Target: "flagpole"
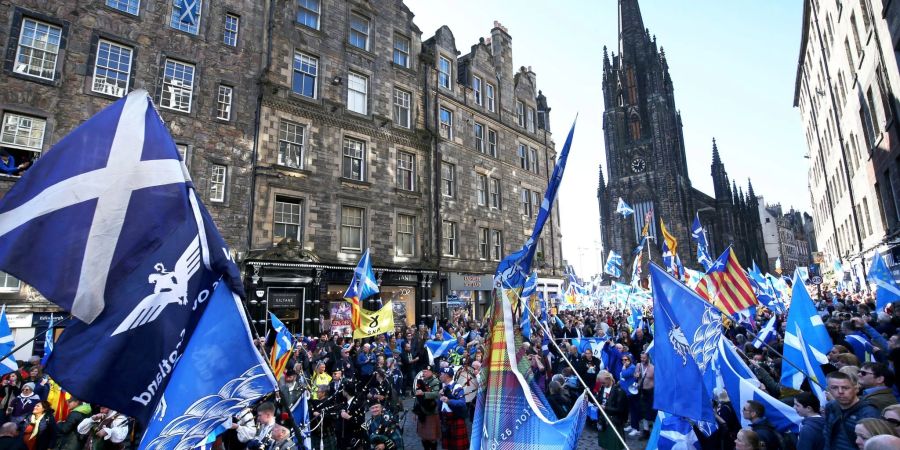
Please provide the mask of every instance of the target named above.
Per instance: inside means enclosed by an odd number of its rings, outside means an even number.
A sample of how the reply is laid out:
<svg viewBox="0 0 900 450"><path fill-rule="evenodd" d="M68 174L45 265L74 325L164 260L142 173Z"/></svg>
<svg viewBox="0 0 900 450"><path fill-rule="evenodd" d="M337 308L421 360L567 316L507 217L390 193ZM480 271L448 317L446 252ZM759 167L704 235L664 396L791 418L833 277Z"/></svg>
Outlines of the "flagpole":
<svg viewBox="0 0 900 450"><path fill-rule="evenodd" d="M620 441L626 450L629 450L629 447L611 420L605 412L601 404L574 367L566 356L565 352L562 351L553 338L548 340L555 348L561 357L572 370L574 375L585 389L585 391L589 396ZM543 331L548 337L552 335L546 325L540 322L534 312L529 309L527 309L533 321L538 323Z"/></svg>
<svg viewBox="0 0 900 450"><path fill-rule="evenodd" d="M764 346L785 362L789 364L801 373L807 377L807 379L816 384L825 391L826 387L816 380L806 371L788 359L769 344L762 340L760 340ZM749 361L751 360L742 350L735 346L735 347L741 355ZM756 341L758 335L749 330L745 330Z"/></svg>
<svg viewBox="0 0 900 450"><path fill-rule="evenodd" d="M19 350L23 348L37 339L41 335L36 333L36 335L19 345L13 349L8 353L1 358L0 357L0 361L3 361L11 356ZM58 321L53 326L54 330L61 324L71 319L71 316Z"/></svg>

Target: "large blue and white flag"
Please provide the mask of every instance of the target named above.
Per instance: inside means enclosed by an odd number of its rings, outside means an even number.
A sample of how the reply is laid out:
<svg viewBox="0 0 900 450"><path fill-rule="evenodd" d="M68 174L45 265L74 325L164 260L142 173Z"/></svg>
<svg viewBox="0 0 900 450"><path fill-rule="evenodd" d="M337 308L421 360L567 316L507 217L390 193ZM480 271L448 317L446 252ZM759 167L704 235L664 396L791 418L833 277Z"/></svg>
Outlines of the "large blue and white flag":
<svg viewBox="0 0 900 450"><path fill-rule="evenodd" d="M442 341L428 340L425 343L426 352L429 358L429 363L434 365L434 359L443 357L451 351L455 350L458 346L457 340L451 337Z"/></svg>
<svg viewBox="0 0 900 450"><path fill-rule="evenodd" d="M881 254L876 251L873 257L868 274L868 282L872 283L876 285L876 309L881 312L889 305L894 302L900 301L900 288L894 279L890 270L884 261Z"/></svg>
<svg viewBox="0 0 900 450"><path fill-rule="evenodd" d="M809 279L809 271L808 267L804 266L797 266L795 269L795 273L804 283L808 281Z"/></svg>
<svg viewBox="0 0 900 450"><path fill-rule="evenodd" d="M45 333L44 340L44 345L43 356L41 360L41 365L46 367L47 361L53 350L54 346L55 337L54 328L54 316L51 312L50 319L47 329Z"/></svg>
<svg viewBox="0 0 900 450"><path fill-rule="evenodd" d="M776 317L774 314L763 328L758 333L752 343L753 347L758 349L762 348L766 344L770 344L777 336L775 328L776 321Z"/></svg>
<svg viewBox="0 0 900 450"><path fill-rule="evenodd" d="M622 273L623 260L621 255L610 249L604 268L604 272L616 278L620 277Z"/></svg>
<svg viewBox="0 0 900 450"><path fill-rule="evenodd" d="M713 263L709 250L707 237L699 219L699 214L697 213L691 227L691 236L697 247L697 260L703 267L705 271L709 270Z"/></svg>
<svg viewBox="0 0 900 450"><path fill-rule="evenodd" d="M804 379L808 376L812 377L809 384L815 393L824 401L824 395L825 375L821 365L828 363L827 353L832 349L833 343L808 293L804 284L799 278L799 274L795 274L791 304L788 313L784 340L781 384L788 387L799 390ZM796 367L803 368L802 373Z"/></svg>
<svg viewBox="0 0 900 450"><path fill-rule="evenodd" d="M77 319L61 335L47 363L47 372L72 395L94 404L107 406L147 424L207 304L215 283L223 277L236 293L243 290L240 275L227 247L195 193L173 140L144 90L136 91L107 107L70 133L38 160L0 201L0 268L38 289L47 299L72 312ZM53 239L36 239L32 237L53 235Z"/></svg>
<svg viewBox="0 0 900 450"><path fill-rule="evenodd" d="M672 414L707 423L715 423L711 399L712 390L715 385L715 376L711 366L715 358L721 336L721 315L715 307L705 302L694 292L668 274L656 264L650 264L653 301L654 333L653 361L658 372L672 375L657 378L653 407ZM697 395L685 396L683 392L691 392Z"/></svg>
<svg viewBox="0 0 900 450"><path fill-rule="evenodd" d="M231 424L231 418L277 388L277 383L267 363L255 347L240 300L225 283L218 283L209 299L207 307L173 372L171 378L151 419L140 445L141 450L191 449L203 444L214 431Z"/></svg>
<svg viewBox="0 0 900 450"><path fill-rule="evenodd" d="M693 429L692 423L685 418L666 413L659 410L653 426L652 431L645 448L662 450L701 449L700 443Z"/></svg>
<svg viewBox="0 0 900 450"><path fill-rule="evenodd" d="M626 218L635 212L620 196L617 204L616 213L620 214Z"/></svg>
<svg viewBox="0 0 900 450"><path fill-rule="evenodd" d="M310 426L310 416L308 404L309 392L305 390L291 408L291 415L296 426L299 432L297 439L301 449L308 450L313 450L312 444Z"/></svg>
<svg viewBox="0 0 900 450"><path fill-rule="evenodd" d="M18 366L14 356L11 353L15 347L15 344L11 329L9 325L6 313L6 305L4 304L0 310L0 358L9 354L9 356L0 361L0 376L18 370Z"/></svg>

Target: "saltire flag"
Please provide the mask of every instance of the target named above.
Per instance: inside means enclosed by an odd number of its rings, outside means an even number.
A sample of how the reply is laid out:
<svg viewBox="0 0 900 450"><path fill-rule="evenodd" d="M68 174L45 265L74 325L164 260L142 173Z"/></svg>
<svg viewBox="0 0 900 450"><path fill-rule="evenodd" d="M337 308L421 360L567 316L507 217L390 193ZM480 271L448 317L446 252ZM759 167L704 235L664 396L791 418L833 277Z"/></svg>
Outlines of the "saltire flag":
<svg viewBox="0 0 900 450"><path fill-rule="evenodd" d="M663 412L658 410L657 416L653 425L652 431L645 448L650 449L669 450L693 448L699 450L701 446L695 433L691 422L685 418Z"/></svg>
<svg viewBox="0 0 900 450"><path fill-rule="evenodd" d="M654 335L653 360L658 373L677 374L677 376L657 377L653 405L654 409L706 423L715 424L715 419L711 399L712 390L715 386L715 374L711 367L721 335L721 313L701 299L692 291L655 264L650 264L653 301ZM698 395L686 396L683 392L692 392Z"/></svg>
<svg viewBox="0 0 900 450"><path fill-rule="evenodd" d="M784 360L782 364L782 376L780 381L782 385L799 390L805 377L812 377L809 384L813 391L823 400L825 396L824 388L825 382L825 375L821 365L828 363L827 353L832 349L833 343L807 291L803 282L799 280L799 276L795 274L791 305L788 311L783 349ZM797 367L802 368L803 372L799 371Z"/></svg>
<svg viewBox="0 0 900 450"><path fill-rule="evenodd" d="M617 206L615 212L621 215L626 218L635 212L621 197L619 197Z"/></svg>
<svg viewBox="0 0 900 450"><path fill-rule="evenodd" d="M344 299L351 303L351 324L354 331L361 326L361 321L360 310L362 307L362 301L379 293L379 288L372 267L368 247L358 262L353 276L347 290L344 295Z"/></svg>
<svg viewBox="0 0 900 450"><path fill-rule="evenodd" d="M590 337L572 338L571 342L578 350L579 354L583 354L585 350L590 349L593 351L595 356L602 354L601 350L605 342L609 339L608 336L602 336L598 337Z"/></svg>
<svg viewBox="0 0 900 450"><path fill-rule="evenodd" d="M697 289L700 296L709 301L726 313L732 315L757 304L752 288L745 272L738 261L731 247L728 247L709 270L703 282L698 285Z"/></svg>
<svg viewBox="0 0 900 450"><path fill-rule="evenodd" d="M884 261L881 254L876 251L873 257L868 273L867 281L876 285L876 307L877 311L883 311L889 305L894 302L900 301L900 288L894 279L890 270Z"/></svg>
<svg viewBox="0 0 900 450"><path fill-rule="evenodd" d="M781 275L782 275L783 271L782 268L782 264L780 256L776 258L775 266L775 270L776 274Z"/></svg>
<svg viewBox="0 0 900 450"><path fill-rule="evenodd" d="M176 362L180 360L208 303L214 284L230 284L236 292L243 293L243 283L229 251L195 192L172 139L145 90L137 90L94 115L42 155L0 201L0 269L35 287L43 296L77 317L58 338L45 371L75 396L93 404L105 405L146 425L159 404ZM53 236L52 240L35 240L32 236Z"/></svg>
<svg viewBox="0 0 900 450"><path fill-rule="evenodd" d="M859 333L855 333L845 336L846 342L852 347L851 350L857 357L861 363L874 362L875 360L875 348L870 341Z"/></svg>
<svg viewBox="0 0 900 450"><path fill-rule="evenodd" d="M64 421L70 412L68 405L68 401L71 396L51 378L48 381L49 390L48 391L47 400L50 404L53 410L55 420L58 422Z"/></svg>
<svg viewBox="0 0 900 450"><path fill-rule="evenodd" d="M692 240L697 244L697 260L704 268L704 270L709 270L713 263L709 250L707 237L699 219L699 213L695 213L695 218L692 224L691 233Z"/></svg>
<svg viewBox="0 0 900 450"><path fill-rule="evenodd" d="M54 316L51 312L50 319L46 333L45 331L43 356L41 360L41 366L46 366L47 361L49 357L53 350L55 338L54 327Z"/></svg>
<svg viewBox="0 0 900 450"><path fill-rule="evenodd" d="M532 331L531 329L532 325L531 318L534 306L537 301L537 284L538 276L537 271L533 271L527 280L521 293L521 299L519 303L522 310L521 318L519 323L522 334L526 339L530 340Z"/></svg>
<svg viewBox="0 0 900 450"><path fill-rule="evenodd" d="M779 299L773 286L768 277L763 275L754 261L751 269L747 272L749 281L757 298L760 303L773 312L780 313L784 313L784 305Z"/></svg>
<svg viewBox="0 0 900 450"><path fill-rule="evenodd" d="M457 340L451 335L447 331L443 331L442 340L433 340L435 339L426 340L425 345L426 351L429 358L429 363L434 365L434 359L441 357L453 350L457 347Z"/></svg>
<svg viewBox="0 0 900 450"><path fill-rule="evenodd" d="M299 433L297 440L302 449L307 450L313 450L312 444L310 426L310 414L308 405L309 391L304 391L291 407L291 415Z"/></svg>
<svg viewBox="0 0 900 450"><path fill-rule="evenodd" d="M9 355L0 362L0 376L18 370L18 366L14 356L11 353L15 347L15 344L11 329L9 325L6 313L6 305L4 304L0 310L0 353L0 357Z"/></svg>
<svg viewBox="0 0 900 450"><path fill-rule="evenodd" d="M763 328L758 332L752 344L754 348L761 349L764 344L768 344L775 340L777 336L775 327L776 321L776 317L774 314Z"/></svg>
<svg viewBox="0 0 900 450"><path fill-rule="evenodd" d="M609 251L608 257L606 261L604 269L604 273L608 274L616 278L620 277L622 273L623 260L621 255L612 250Z"/></svg>
<svg viewBox="0 0 900 450"><path fill-rule="evenodd" d="M804 283L808 281L809 281L809 272L808 267L802 266L797 266L795 269L795 274L799 276L799 277Z"/></svg>
<svg viewBox="0 0 900 450"><path fill-rule="evenodd" d="M483 389L479 391L472 428L471 450L501 450L575 449L584 424L587 409L584 394L578 398L567 417L557 418L534 381L529 362L516 356L517 342L521 342L521 336L514 324L514 311L531 268L538 238L550 214L566 164L574 132L573 123L552 174L532 233L521 249L503 259L498 266L495 277L494 304L490 325L491 340L485 358L483 373Z"/></svg>
<svg viewBox="0 0 900 450"><path fill-rule="evenodd" d="M274 313L269 312L272 327L276 334L269 358L269 362L276 379L280 379L282 375L285 371L292 352L296 344L294 337L284 324L276 317Z"/></svg>
<svg viewBox="0 0 900 450"><path fill-rule="evenodd" d="M643 326L643 312L641 308L632 305L630 306L631 314L628 319L629 321L629 325L631 328L633 333L639 328Z"/></svg>
<svg viewBox="0 0 900 450"><path fill-rule="evenodd" d="M376 336L387 333L394 333L395 327L392 301L389 301L376 311L370 311L364 308L359 308L360 326L353 329L353 335L354 339L361 339Z"/></svg>
<svg viewBox="0 0 900 450"><path fill-rule="evenodd" d="M178 16L178 20L182 23L194 26L197 22L201 13L200 9L202 4L202 0L175 0L174 7L177 9L173 12Z"/></svg>
<svg viewBox="0 0 900 450"><path fill-rule="evenodd" d="M172 375L169 383L140 443L139 450L189 449L204 444L209 437L231 425L233 416L238 416L243 410L277 389L277 383L267 363L254 345L251 333L240 298L224 283L218 283L210 297L208 306Z"/></svg>
<svg viewBox="0 0 900 450"><path fill-rule="evenodd" d="M765 408L765 418L780 432L798 432L803 419L797 413L792 406L772 396L761 389L760 383L750 369L738 355L732 343L726 339L721 339L718 344L717 365L721 383L735 407L742 406L749 400L754 400L763 404ZM741 418L743 426L748 427L750 423L745 419Z"/></svg>

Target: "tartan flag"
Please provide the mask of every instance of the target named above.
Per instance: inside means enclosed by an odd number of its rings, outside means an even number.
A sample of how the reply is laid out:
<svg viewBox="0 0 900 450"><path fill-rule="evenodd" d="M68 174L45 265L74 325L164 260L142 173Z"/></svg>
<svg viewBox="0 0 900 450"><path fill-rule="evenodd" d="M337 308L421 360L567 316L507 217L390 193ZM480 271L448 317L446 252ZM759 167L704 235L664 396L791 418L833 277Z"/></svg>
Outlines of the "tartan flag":
<svg viewBox="0 0 900 450"><path fill-rule="evenodd" d="M720 309L730 315L758 304L747 275L729 246L724 253L718 258L696 289L699 295L712 303Z"/></svg>

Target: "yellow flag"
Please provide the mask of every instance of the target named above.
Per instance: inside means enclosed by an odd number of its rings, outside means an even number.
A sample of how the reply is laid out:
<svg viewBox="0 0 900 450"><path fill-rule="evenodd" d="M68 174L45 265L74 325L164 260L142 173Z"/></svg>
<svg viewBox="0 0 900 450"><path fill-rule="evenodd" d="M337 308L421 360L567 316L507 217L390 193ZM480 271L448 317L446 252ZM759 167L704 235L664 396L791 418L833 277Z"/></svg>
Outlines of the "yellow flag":
<svg viewBox="0 0 900 450"><path fill-rule="evenodd" d="M661 217L660 222L660 230L662 234L665 241L667 247L673 256L676 254L677 245L677 241L675 237L669 233L664 224L664 223Z"/></svg>
<svg viewBox="0 0 900 450"><path fill-rule="evenodd" d="M353 333L354 339L359 339L376 336L385 333L394 332L395 329L392 302L388 301L377 311L370 311L359 307L360 325L354 328Z"/></svg>

